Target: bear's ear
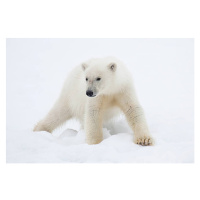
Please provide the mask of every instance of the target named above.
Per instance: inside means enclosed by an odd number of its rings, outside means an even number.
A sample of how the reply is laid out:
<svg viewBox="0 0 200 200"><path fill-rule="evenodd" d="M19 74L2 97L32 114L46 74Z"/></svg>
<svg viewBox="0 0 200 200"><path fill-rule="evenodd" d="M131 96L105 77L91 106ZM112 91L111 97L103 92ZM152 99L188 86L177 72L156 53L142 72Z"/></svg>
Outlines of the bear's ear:
<svg viewBox="0 0 200 200"><path fill-rule="evenodd" d="M114 72L114 70L115 72L117 67L116 63L110 63L108 66L109 69Z"/></svg>
<svg viewBox="0 0 200 200"><path fill-rule="evenodd" d="M87 67L88 67L86 63L82 63L82 69L85 71Z"/></svg>

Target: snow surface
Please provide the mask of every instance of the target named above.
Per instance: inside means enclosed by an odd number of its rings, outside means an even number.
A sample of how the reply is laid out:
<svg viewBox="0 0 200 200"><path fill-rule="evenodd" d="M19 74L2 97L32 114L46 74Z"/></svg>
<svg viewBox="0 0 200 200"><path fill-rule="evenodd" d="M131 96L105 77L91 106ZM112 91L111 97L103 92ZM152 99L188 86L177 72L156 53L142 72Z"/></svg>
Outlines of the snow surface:
<svg viewBox="0 0 200 200"><path fill-rule="evenodd" d="M194 161L194 64L193 39L7 39L7 142L7 163L14 163L87 163L190 163ZM68 72L75 66L85 60L94 57L111 56L115 56L124 61L129 68L133 76L137 93L140 101L145 111L151 133L156 141L156 146L145 147L137 145L133 143L133 134L126 122L123 116L110 123L103 129L104 139L99 145L86 145L85 138L84 130L80 130L80 125L78 122L71 120L62 127L57 129L52 135L46 132L32 132L33 127L49 110L60 93L62 85Z"/></svg>

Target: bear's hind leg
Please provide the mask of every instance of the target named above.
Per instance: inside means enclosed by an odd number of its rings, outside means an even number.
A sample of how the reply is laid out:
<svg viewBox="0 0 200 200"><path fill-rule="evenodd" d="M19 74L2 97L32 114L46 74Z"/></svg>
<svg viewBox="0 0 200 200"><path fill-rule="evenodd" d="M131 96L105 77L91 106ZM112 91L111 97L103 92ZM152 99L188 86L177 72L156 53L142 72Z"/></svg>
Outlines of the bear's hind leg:
<svg viewBox="0 0 200 200"><path fill-rule="evenodd" d="M33 132L34 131L46 131L50 133L52 133L52 131L61 125L66 121L70 119L72 117L68 106L67 105L63 106L60 102L57 102L44 119L38 122L34 128Z"/></svg>

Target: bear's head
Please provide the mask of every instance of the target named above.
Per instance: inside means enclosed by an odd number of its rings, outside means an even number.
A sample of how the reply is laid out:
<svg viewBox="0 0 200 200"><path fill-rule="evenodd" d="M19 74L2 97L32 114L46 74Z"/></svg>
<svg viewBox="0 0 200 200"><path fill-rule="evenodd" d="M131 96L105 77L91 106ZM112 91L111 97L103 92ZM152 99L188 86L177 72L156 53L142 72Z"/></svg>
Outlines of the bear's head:
<svg viewBox="0 0 200 200"><path fill-rule="evenodd" d="M86 95L90 97L94 97L101 94L108 94L112 89L112 85L113 79L117 69L117 64L114 62L105 62L105 60L102 61L101 59L94 59L87 62L83 63L82 64L82 68L84 72L86 85Z"/></svg>

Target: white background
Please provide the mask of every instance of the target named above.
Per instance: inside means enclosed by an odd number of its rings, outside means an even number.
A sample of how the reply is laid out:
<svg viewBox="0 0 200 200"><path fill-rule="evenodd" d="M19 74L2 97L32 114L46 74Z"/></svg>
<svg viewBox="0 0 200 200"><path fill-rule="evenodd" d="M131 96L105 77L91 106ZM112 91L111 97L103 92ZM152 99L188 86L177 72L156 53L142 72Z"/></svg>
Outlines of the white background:
<svg viewBox="0 0 200 200"><path fill-rule="evenodd" d="M76 162L80 163L85 162L93 162L97 163L106 162L122 163L133 162L169 163L194 162L194 84L194 43L193 39L7 39L7 143L7 162L11 163L16 162L56 162ZM151 133L155 139L156 143L155 147L143 147L133 144L133 135L124 118L117 119L114 123L105 126L104 133L104 140L99 145L89 146L85 143L85 135L84 131L80 130L80 124L73 121L68 122L66 125L53 132L53 136L45 132L35 133L32 132L33 126L46 115L58 97L64 81L68 73L77 65L92 57L102 57L110 55L114 56L124 61L132 74L137 92L141 103L144 108ZM79 133L69 130L70 128L75 129Z"/></svg>
<svg viewBox="0 0 200 200"><path fill-rule="evenodd" d="M146 38L171 37L184 38L191 37L195 37L195 66L199 66L199 34L200 32L198 24L199 12L197 1L167 1L166 3L162 1L123 1L123 3L117 3L113 1L97 3L93 1L85 1L81 3L76 1L72 4L68 4L64 5L62 1L57 1L55 5L53 1L44 2L12 1L6 1L1 7L0 18L2 26L1 35L1 66L4 66L1 72L1 92L6 93L5 81L6 82L5 72L6 54L5 54L6 42L5 37L97 37L142 37ZM68 198L75 199L85 198L93 199L95 195L97 199L120 198L132 199L134 198L141 199L152 198L156 199L185 198L199 199L199 194L197 188L199 184L199 146L198 148L199 135L195 134L195 164L183 165L138 164L114 165L45 165L5 164L5 141L6 131L5 126L6 102L5 95L1 99L2 122L1 123L1 186L2 190L1 195L4 199L11 199L15 198L28 199L42 198L55 199L55 198L64 199ZM195 104L195 121L199 120L199 106ZM199 101L199 93L196 87L196 101ZM195 132L199 133L199 125L196 123ZM197 83L198 68L196 67L195 74Z"/></svg>

